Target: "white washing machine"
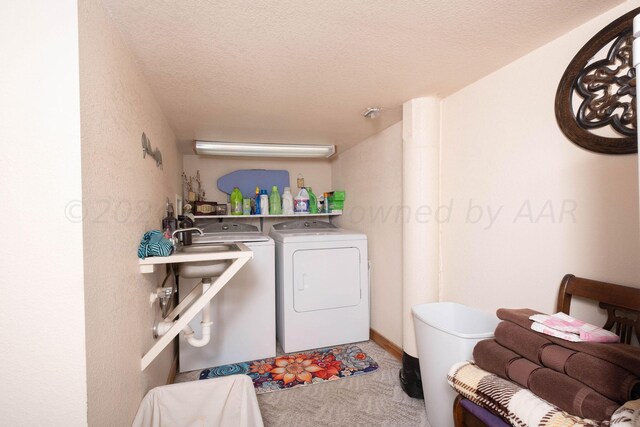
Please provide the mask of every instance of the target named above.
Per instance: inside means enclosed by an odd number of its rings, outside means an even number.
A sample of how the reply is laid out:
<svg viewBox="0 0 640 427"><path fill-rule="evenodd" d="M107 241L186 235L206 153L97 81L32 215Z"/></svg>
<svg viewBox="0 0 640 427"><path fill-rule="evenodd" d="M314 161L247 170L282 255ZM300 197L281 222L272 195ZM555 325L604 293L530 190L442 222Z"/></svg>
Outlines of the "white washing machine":
<svg viewBox="0 0 640 427"><path fill-rule="evenodd" d="M270 234L276 244L277 337L285 353L369 340L369 295L367 238L364 234L338 228L326 222L301 219L273 225Z"/></svg>
<svg viewBox="0 0 640 427"><path fill-rule="evenodd" d="M195 225L205 232L204 236L193 235L193 243L219 243L242 242L253 251L254 257L245 264L211 301L212 334L210 342L201 348L190 346L184 338L184 334L179 334L179 371L182 372L276 356L275 293L275 272L274 241L259 231L256 226L213 220L198 220ZM196 286L199 280L181 278L178 283L180 302ZM197 338L201 336L201 314L197 314L189 324L193 329Z"/></svg>

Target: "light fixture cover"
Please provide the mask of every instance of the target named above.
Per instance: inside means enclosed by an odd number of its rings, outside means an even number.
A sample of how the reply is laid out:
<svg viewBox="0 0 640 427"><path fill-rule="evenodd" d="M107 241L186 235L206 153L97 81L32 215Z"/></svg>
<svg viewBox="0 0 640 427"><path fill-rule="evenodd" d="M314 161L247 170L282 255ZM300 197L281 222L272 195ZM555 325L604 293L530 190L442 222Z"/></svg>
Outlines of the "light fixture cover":
<svg viewBox="0 0 640 427"><path fill-rule="evenodd" d="M199 155L222 156L275 157L304 158L329 158L336 152L335 145L320 145L286 144L254 143L219 142L220 141L195 141L195 153Z"/></svg>

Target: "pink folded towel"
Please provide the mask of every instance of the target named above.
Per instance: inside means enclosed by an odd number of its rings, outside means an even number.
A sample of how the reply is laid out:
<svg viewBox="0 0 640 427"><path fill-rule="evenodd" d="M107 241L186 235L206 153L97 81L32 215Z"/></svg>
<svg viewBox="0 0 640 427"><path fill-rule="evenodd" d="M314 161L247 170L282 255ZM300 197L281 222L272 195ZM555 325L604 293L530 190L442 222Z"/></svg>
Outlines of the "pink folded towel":
<svg viewBox="0 0 640 427"><path fill-rule="evenodd" d="M534 321L530 328L536 331L573 342L587 342L616 343L620 340L619 336L614 333L574 318L564 313L560 312L552 315L536 314L529 317L529 319Z"/></svg>

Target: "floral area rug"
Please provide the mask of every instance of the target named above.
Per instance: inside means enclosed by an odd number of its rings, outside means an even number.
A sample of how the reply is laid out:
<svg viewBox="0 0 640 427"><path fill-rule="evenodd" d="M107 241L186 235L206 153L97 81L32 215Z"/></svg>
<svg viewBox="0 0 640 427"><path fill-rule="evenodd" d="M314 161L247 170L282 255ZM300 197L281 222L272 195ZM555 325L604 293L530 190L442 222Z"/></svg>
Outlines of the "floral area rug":
<svg viewBox="0 0 640 427"><path fill-rule="evenodd" d="M257 395L258 394L291 388L293 387L320 383L368 373L378 369L378 364L358 347L354 345L345 345L297 353L287 354L273 358L251 361L205 369L200 373L199 380L237 374L245 374L252 378Z"/></svg>

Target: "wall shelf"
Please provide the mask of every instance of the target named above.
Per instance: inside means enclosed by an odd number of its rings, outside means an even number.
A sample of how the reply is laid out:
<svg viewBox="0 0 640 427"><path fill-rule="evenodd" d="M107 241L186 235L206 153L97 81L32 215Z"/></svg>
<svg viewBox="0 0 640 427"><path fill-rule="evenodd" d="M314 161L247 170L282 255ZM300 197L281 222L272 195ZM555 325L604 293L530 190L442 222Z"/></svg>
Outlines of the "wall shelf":
<svg viewBox="0 0 640 427"><path fill-rule="evenodd" d="M342 215L341 211L340 213L328 213L306 214L282 215L203 215L193 216L194 220L201 219L217 219L221 221L224 219L260 219L260 231L264 231L264 219L296 218L301 219L312 217L314 218L319 217L328 217L330 224L332 221L332 217Z"/></svg>
<svg viewBox="0 0 640 427"><path fill-rule="evenodd" d="M343 213L318 213L316 214L305 214L283 215L197 215L193 217L196 219L241 219L264 218L300 218L311 217L334 216L339 216Z"/></svg>

